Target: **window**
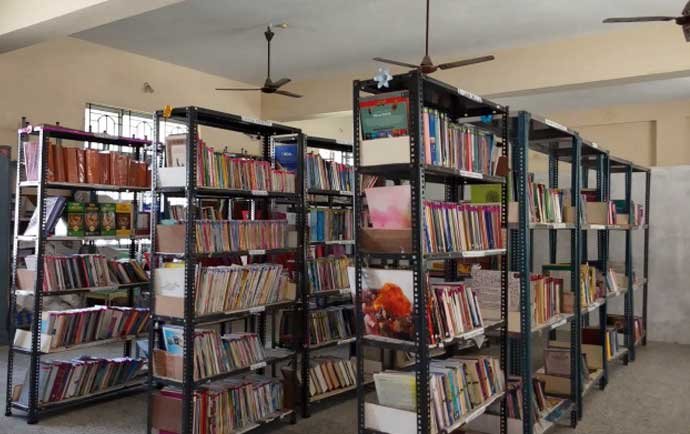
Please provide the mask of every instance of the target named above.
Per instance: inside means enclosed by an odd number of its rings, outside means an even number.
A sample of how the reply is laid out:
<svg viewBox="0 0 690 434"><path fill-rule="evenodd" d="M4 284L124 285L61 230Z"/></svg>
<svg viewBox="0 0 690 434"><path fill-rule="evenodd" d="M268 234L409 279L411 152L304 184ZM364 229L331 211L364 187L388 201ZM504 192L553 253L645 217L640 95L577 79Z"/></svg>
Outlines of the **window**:
<svg viewBox="0 0 690 434"><path fill-rule="evenodd" d="M85 130L95 132L128 137L134 137L142 139L151 139L153 134L153 113L139 112L127 109L88 103L85 109ZM167 120L161 123L161 127L162 137L173 134L186 132L186 126L181 123Z"/></svg>

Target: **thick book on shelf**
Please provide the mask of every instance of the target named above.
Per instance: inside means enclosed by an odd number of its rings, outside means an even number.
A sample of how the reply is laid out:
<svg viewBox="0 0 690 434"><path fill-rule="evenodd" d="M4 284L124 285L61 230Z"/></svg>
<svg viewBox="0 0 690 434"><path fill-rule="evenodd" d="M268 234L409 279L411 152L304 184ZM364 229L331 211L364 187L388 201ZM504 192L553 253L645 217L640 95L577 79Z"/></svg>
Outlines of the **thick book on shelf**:
<svg viewBox="0 0 690 434"><path fill-rule="evenodd" d="M354 333L354 306L350 304L334 306L319 309L314 309L310 310L308 318L309 324L309 335L308 339L309 345L320 345L349 339L353 337ZM284 346L288 346L292 345L296 342L303 342L302 336L295 336L294 331L300 329L296 324L301 321L301 315L298 311L292 310L286 310L282 312L280 326L280 339Z"/></svg>
<svg viewBox="0 0 690 434"><path fill-rule="evenodd" d="M425 253L453 252L500 249L504 248L504 231L501 226L501 210L500 205L496 204L479 205L429 201L424 200L423 205L424 233L424 243Z"/></svg>

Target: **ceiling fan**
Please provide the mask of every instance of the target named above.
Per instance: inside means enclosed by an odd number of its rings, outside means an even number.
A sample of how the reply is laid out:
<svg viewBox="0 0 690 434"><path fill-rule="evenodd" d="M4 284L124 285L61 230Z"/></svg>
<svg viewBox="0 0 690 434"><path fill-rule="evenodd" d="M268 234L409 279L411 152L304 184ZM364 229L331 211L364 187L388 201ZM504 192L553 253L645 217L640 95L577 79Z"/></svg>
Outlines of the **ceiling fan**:
<svg viewBox="0 0 690 434"><path fill-rule="evenodd" d="M216 88L216 90L223 91L260 91L267 94L277 94L295 98L301 98L302 95L279 89L292 80L288 78L282 78L274 82L271 78L271 41L275 34L271 29L272 25L269 25L264 33L267 43L267 52L268 56L267 65L267 77L262 87L260 88ZM287 24L281 24L276 27L287 28Z"/></svg>
<svg viewBox="0 0 690 434"><path fill-rule="evenodd" d="M663 16L647 16L641 17L619 18L608 18L603 21L603 23L621 23L644 22L669 21L675 21L676 24L682 26L686 41L690 42L690 1L688 1L679 17Z"/></svg>
<svg viewBox="0 0 690 434"><path fill-rule="evenodd" d="M425 55L419 65L414 65L409 63L378 57L372 59L376 61L410 68L419 70L426 74L433 73L439 69L444 70L464 66L490 61L496 58L492 55L474 58L434 65L429 55L429 17L430 1L427 0L426 5L426 30L425 51Z"/></svg>

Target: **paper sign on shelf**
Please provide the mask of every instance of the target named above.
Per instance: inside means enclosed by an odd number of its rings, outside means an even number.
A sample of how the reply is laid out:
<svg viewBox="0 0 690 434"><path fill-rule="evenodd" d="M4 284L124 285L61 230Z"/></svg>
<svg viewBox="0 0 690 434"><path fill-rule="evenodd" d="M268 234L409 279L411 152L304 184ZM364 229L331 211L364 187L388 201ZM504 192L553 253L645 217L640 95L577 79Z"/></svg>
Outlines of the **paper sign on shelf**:
<svg viewBox="0 0 690 434"><path fill-rule="evenodd" d="M245 116L241 116L242 121L255 124L257 125L266 126L271 126L274 124L270 121L267 121L249 117Z"/></svg>
<svg viewBox="0 0 690 434"><path fill-rule="evenodd" d="M265 306L257 306L249 309L249 313L254 314L263 312L266 310Z"/></svg>
<svg viewBox="0 0 690 434"><path fill-rule="evenodd" d="M566 324L567 322L567 318L564 318L559 321L553 324L552 323L551 329L555 329L560 327Z"/></svg>
<svg viewBox="0 0 690 434"><path fill-rule="evenodd" d="M252 371L263 368L267 366L267 363L264 361L250 365L250 370Z"/></svg>
<svg viewBox="0 0 690 434"><path fill-rule="evenodd" d="M461 176L468 178L479 179L484 179L484 175L482 173L472 172L461 170L460 172Z"/></svg>
<svg viewBox="0 0 690 434"><path fill-rule="evenodd" d="M264 255L266 252L266 250L254 249L256 250L249 250L248 253L250 256L253 255Z"/></svg>
<svg viewBox="0 0 690 434"><path fill-rule="evenodd" d="M264 190L251 190L251 194L257 196L268 196L268 191Z"/></svg>
<svg viewBox="0 0 690 434"><path fill-rule="evenodd" d="M471 92L458 88L457 90L460 95L464 97L474 101L478 103L483 103L483 98Z"/></svg>
<svg viewBox="0 0 690 434"><path fill-rule="evenodd" d="M567 132L568 130L568 128L561 124L556 122L549 119L545 119L544 123L549 126L553 128L558 129L562 131Z"/></svg>

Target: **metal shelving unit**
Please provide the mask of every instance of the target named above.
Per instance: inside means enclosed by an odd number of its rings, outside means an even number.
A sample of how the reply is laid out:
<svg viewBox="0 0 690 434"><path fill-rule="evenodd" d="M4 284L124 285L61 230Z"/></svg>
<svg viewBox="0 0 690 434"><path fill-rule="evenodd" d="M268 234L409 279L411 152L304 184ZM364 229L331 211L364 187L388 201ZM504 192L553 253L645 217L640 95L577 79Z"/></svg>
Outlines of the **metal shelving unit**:
<svg viewBox="0 0 690 434"><path fill-rule="evenodd" d="M39 214L39 235L31 238L37 259L36 277L33 292L33 306L30 330L32 347L25 349L10 345L8 355L6 401L6 415L11 417L13 408L25 412L29 424L37 423L40 417L46 414L121 396L138 391L143 391L144 381L139 381L120 387L62 401L45 403L39 402L39 379L42 354L40 328L44 297L64 295L65 291L48 292L43 290L42 284L44 277L44 257L47 243L52 240L46 229L46 198L52 194L49 189L67 190L72 193L78 191L98 191L133 192L133 209L137 210L138 191L146 190L137 187L47 182L47 176L49 139L63 140L101 144L108 149L112 147L132 147L134 159L145 159L151 141L146 140L86 132L67 128L57 125L26 126L18 130L17 167L14 218L14 229L9 312L10 330L10 340L13 341L17 329L16 324L17 296L20 291L17 287L18 253L20 242L25 242L24 237L19 234L20 214L22 196L28 193L35 194L37 198L36 206ZM18 354L26 354L29 358L29 383L22 386L30 388L27 406L13 400L15 358ZM37 138L40 155L38 166L39 181L26 181L24 148L21 144L31 137ZM122 287L128 291L128 306L134 306L134 291L138 288L148 288L148 282ZM107 239L111 237L70 237L71 241L92 243L97 239ZM124 343L124 355L129 356L132 350L131 339L119 339L115 341ZM114 342L112 339L87 343L78 347L90 347ZM136 244L132 237L129 247L129 258L135 258ZM89 293L85 288L77 291Z"/></svg>
<svg viewBox="0 0 690 434"><path fill-rule="evenodd" d="M428 260L449 260L445 270L455 272L455 259L476 255L454 254L424 254L423 240L422 201L425 194L427 182L445 184L446 200L460 201L462 188L469 183L489 183L502 185L501 227L507 229L507 187L503 178L464 172L425 164L423 140L422 107L431 107L445 113L449 119L477 119L483 116L501 118L500 135L502 139L499 145L504 157L508 157L508 109L478 96L439 81L416 70L394 76L386 88L380 89L374 80L353 81L353 125L355 173L377 175L393 181L410 180L412 212L411 218L412 251L404 253L375 254L359 249L362 223L361 212L363 208L360 181L356 176L355 201L355 275L356 283L355 302L357 366L358 433L372 433L377 432L366 427L365 412L364 345L414 353L415 387L417 409L416 432L426 434L431 432L429 364L431 358L428 333L418 331L427 330L426 316L427 300L425 286ZM371 259L381 260L393 267L404 267L413 271L414 293L412 316L416 332L412 342L374 339L363 336L363 314L361 305L363 269ZM409 97L408 127L410 164L390 164L364 167L360 165L361 146L360 127L360 94L375 94L407 90ZM496 252L483 252L480 256L494 254L502 272L501 316L504 320L499 326L500 363L507 380L507 306L508 264L506 251ZM491 399L500 402L501 433L507 432L504 393ZM487 406L480 406L451 428L456 432L467 421L483 412ZM449 353L460 350L457 346L451 345L443 349ZM402 265L399 261L407 261L407 265Z"/></svg>
<svg viewBox="0 0 690 434"><path fill-rule="evenodd" d="M306 250L304 233L305 223L305 186L302 160L298 160L296 193L288 193L220 189L204 187L197 184L197 151L199 127L203 126L243 133L262 138L262 157L272 162L274 137L284 135L295 135L299 153L304 152L304 137L298 129L274 123L197 107L191 106L172 109L169 113L157 112L154 119L154 137L158 137L162 122L169 118L187 126L186 178L184 187L158 188L157 170L153 171L152 190L153 194L152 215L152 267L156 267L162 259L171 255L157 251L156 226L160 218L160 206L164 197L186 197L188 217L185 222L184 255L174 255L185 260L184 314L181 319L158 315L154 312L155 298L154 290L150 298L154 324L149 333L149 348L157 348L161 326L166 323L181 325L184 330L182 380L171 382L167 378L155 376L151 368L148 375L149 405L148 409L147 432L152 433L153 393L158 384L174 384L182 390L181 414L170 417L182 417L181 434L192 434L194 427L194 392L200 384L256 370L262 372L268 366L275 375L275 363L291 359L293 364L297 362L297 351L293 351L289 357L267 357L265 363L198 381L194 381L194 331L198 326L215 324L220 327L221 334L231 329L233 320L245 319L245 327L259 335L264 345L270 340L267 334L267 317L271 315L272 327L270 341L275 348L276 342L275 312L298 303L304 291L304 277L302 271L304 266ZM294 253L296 271L297 300L282 302L235 311L199 316L195 313L195 271L197 263L210 255L196 253L196 229L195 220L200 217L200 199L209 197L222 199L245 198L261 201L268 207L272 201L280 200L292 203L296 212L298 241L295 248L264 251L229 252L215 257L237 257L242 255L263 256L275 253ZM243 429L239 432L246 432L278 421L289 420L291 424L296 422L295 408L288 408L273 416ZM161 163L159 146L154 146L153 161Z"/></svg>
<svg viewBox="0 0 690 434"><path fill-rule="evenodd" d="M511 259L513 270L520 274L520 316L521 320L519 337L511 339L511 372L522 378L522 415L533 415L532 383L534 372L532 365L532 340L535 333L547 330L554 335L556 328L570 324L570 335L571 373L580 373L580 329L577 325L581 322L580 287L580 269L581 243L580 200L579 194L571 194L571 206L575 209L576 220L574 224L552 225L531 225L529 220L529 203L527 194L529 170L528 163L528 151L532 150L547 155L549 160L548 170L549 188L558 188L558 162L571 162L571 191L580 192L580 162L582 152L581 139L576 132L548 119L522 111L511 117L513 125L512 167L515 181L515 200L519 203L517 228L511 230ZM574 314L562 315L556 320L536 327L532 326L530 284L527 278L533 272L534 242L534 230L549 230L549 254L551 264L557 261L557 236L559 231L569 231L571 247L570 258L571 286L575 292ZM570 405L563 408L569 410L571 427L577 426L582 385L579 380L579 374L571 375ZM534 433L534 422L531 417L522 417L523 433L530 434Z"/></svg>

